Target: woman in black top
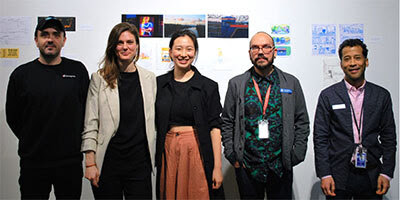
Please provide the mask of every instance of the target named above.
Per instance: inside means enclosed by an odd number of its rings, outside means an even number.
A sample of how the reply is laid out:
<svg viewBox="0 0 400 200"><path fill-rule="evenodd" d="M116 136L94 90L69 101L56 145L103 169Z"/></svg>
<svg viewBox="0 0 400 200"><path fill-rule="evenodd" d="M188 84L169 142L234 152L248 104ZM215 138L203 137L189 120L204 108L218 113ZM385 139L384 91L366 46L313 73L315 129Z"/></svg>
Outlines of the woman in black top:
<svg viewBox="0 0 400 200"><path fill-rule="evenodd" d="M180 30L172 35L169 46L169 52L174 65L173 70L157 78L156 119L157 134L156 165L158 169L158 194L161 199L194 199L223 198L223 191L221 186L223 177L221 166L221 153L220 114L222 110L217 83L201 75L192 64L198 54L198 45L196 36L190 30Z"/></svg>
<svg viewBox="0 0 400 200"><path fill-rule="evenodd" d="M109 36L106 52L101 69L93 74L88 93L84 129L82 136L82 151L85 152L86 166L85 177L91 181L95 199L131 199L135 198L142 199L152 199L151 173L153 168L154 159L153 155L155 146L154 108L156 87L155 76L154 74L138 66L135 62L138 60L140 48L138 31L135 26L128 23L120 23L113 28Z"/></svg>

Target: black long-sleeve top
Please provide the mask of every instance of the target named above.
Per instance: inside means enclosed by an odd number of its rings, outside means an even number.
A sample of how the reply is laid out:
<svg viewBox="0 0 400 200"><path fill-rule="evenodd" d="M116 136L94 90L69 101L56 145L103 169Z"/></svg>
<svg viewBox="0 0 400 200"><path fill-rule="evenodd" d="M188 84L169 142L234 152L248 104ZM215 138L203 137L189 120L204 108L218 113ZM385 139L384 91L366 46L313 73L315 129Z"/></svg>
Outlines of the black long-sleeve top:
<svg viewBox="0 0 400 200"><path fill-rule="evenodd" d="M10 77L7 91L6 108L6 114L7 122L10 127L19 140L19 144L18 153L21 158L20 163L21 167L29 167L36 168L53 167L82 162L82 156L80 149L86 98L89 82L88 73L84 65L80 62L69 59L63 57L61 63L57 65L45 65L40 63L37 59L20 66L13 71Z"/></svg>

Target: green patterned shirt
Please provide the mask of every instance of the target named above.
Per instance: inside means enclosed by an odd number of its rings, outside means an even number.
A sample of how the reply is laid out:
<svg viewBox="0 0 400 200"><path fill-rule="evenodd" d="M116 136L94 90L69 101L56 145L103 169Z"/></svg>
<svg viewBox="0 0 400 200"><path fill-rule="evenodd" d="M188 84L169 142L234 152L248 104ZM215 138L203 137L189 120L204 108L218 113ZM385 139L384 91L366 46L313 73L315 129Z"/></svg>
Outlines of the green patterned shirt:
<svg viewBox="0 0 400 200"><path fill-rule="evenodd" d="M253 178L258 181L266 183L269 173L274 173L281 177L283 175L282 154L282 132L283 128L282 121L282 97L280 91L280 83L278 73L274 70L268 77L263 77L257 74L252 67L252 74L246 86L245 99L245 138L244 163ZM260 139L259 137L258 122L263 118L269 121L269 139ZM263 116L263 106L268 88L271 83L271 87L269 101L265 116ZM252 78L256 81L259 87L261 96L263 102L261 103L258 97Z"/></svg>

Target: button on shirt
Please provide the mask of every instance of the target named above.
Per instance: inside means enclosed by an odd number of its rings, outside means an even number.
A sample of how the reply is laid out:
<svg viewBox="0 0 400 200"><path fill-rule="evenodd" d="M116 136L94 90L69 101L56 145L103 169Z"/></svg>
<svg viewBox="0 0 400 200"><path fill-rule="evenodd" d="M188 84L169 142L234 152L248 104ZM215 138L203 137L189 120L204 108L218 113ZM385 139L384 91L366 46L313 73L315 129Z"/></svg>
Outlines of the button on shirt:
<svg viewBox="0 0 400 200"><path fill-rule="evenodd" d="M279 176L283 176L282 153L282 132L283 128L282 121L282 97L280 91L280 84L278 75L276 71L273 71L268 77L262 77L255 72L254 67L252 70L252 76L259 86L262 103L259 100L252 78L248 80L245 93L245 138L244 163L253 178L258 181L262 182L266 182L268 177L268 173L272 172ZM269 98L268 105L264 119L267 119L269 124L269 139L260 139L259 137L258 122L263 119L263 106L269 85L271 85L270 97Z"/></svg>

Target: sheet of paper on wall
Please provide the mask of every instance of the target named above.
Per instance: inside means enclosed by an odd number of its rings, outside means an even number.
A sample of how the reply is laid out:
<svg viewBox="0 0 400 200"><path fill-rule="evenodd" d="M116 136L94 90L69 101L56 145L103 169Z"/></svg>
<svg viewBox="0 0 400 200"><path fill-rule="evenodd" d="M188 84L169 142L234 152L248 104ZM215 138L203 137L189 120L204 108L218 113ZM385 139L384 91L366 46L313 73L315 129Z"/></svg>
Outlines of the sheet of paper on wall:
<svg viewBox="0 0 400 200"><path fill-rule="evenodd" d="M29 45L32 43L33 37L33 30L32 32L33 27L31 27L32 22L32 18L31 17L21 16L4 16L0 17L0 45Z"/></svg>
<svg viewBox="0 0 400 200"><path fill-rule="evenodd" d="M332 24L313 24L312 27L312 55L335 55L336 53L336 25Z"/></svg>
<svg viewBox="0 0 400 200"><path fill-rule="evenodd" d="M155 68L157 64L156 65L156 60L158 57L156 53L158 45L157 46L157 41L155 41L152 39L146 38L142 38L141 41L140 53L138 63L138 65L151 71L153 71Z"/></svg>
<svg viewBox="0 0 400 200"><path fill-rule="evenodd" d="M341 24L339 25L340 37L340 43L347 39L356 39L356 38L361 40L364 41L364 25L362 24Z"/></svg>
<svg viewBox="0 0 400 200"><path fill-rule="evenodd" d="M1 48L0 51L0 58L19 58L19 48Z"/></svg>
<svg viewBox="0 0 400 200"><path fill-rule="evenodd" d="M338 58L333 58L325 57L327 58L323 58L323 86L326 87L333 84L338 82L342 80L344 76L344 74L340 66L340 62Z"/></svg>

